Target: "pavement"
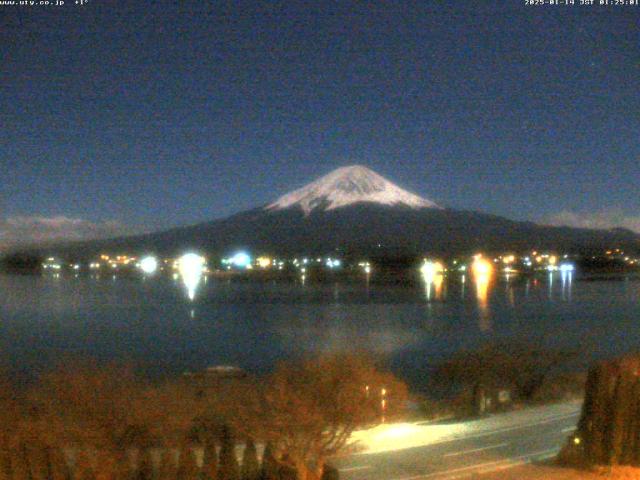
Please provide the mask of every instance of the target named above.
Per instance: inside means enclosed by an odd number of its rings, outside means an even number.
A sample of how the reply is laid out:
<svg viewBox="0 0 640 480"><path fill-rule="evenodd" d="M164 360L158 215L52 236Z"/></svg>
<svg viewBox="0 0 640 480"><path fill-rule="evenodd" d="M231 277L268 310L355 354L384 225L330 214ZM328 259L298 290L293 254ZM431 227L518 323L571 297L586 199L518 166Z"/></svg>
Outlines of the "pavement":
<svg viewBox="0 0 640 480"><path fill-rule="evenodd" d="M502 478L501 473L513 468L549 459L556 456L563 444L575 429L580 413L581 404L577 402L566 402L495 415L472 421L443 423L406 423L382 425L369 430L356 432L353 437L358 443L359 452L334 462L343 480L447 480L480 476L484 478Z"/></svg>

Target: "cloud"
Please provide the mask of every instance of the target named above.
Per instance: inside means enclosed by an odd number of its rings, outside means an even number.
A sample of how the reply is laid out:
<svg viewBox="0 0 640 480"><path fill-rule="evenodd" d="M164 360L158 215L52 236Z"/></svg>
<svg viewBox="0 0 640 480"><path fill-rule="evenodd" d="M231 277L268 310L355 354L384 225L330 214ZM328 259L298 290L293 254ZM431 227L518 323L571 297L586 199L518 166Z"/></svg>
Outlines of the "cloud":
<svg viewBox="0 0 640 480"><path fill-rule="evenodd" d="M61 215L52 217L36 216L17 216L0 219L0 247L5 247L44 243L55 241L67 241L103 238L131 233L131 229L121 223L114 221L93 222L82 218L74 218Z"/></svg>
<svg viewBox="0 0 640 480"><path fill-rule="evenodd" d="M612 209L610 210L603 210L586 213L577 213L569 211L562 211L544 219L544 223L557 226L565 226L585 228L606 229L621 227L640 233L640 215L627 215L620 209Z"/></svg>

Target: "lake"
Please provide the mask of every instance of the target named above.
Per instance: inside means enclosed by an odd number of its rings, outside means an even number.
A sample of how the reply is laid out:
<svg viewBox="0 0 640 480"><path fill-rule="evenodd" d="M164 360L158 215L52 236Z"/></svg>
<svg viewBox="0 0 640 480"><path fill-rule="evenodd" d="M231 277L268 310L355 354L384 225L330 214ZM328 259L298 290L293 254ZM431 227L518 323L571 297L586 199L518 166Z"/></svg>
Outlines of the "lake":
<svg viewBox="0 0 640 480"><path fill-rule="evenodd" d="M8 367L23 372L36 371L60 360L67 354L90 356L99 360L131 360L142 364L152 372L173 373L221 364L236 365L257 373L269 369L279 360L314 352L366 349L385 354L392 369L417 389L424 383L423 378L433 364L455 351L476 346L490 340L527 340L557 347L582 347L592 359L637 349L640 344L640 282L636 276L605 277L597 280L558 272L536 276L503 276L479 282L456 273L434 283L382 284L364 279L355 282L241 281L210 277L200 282L190 298L181 280L163 276L145 278L78 275L0 275L0 360Z"/></svg>

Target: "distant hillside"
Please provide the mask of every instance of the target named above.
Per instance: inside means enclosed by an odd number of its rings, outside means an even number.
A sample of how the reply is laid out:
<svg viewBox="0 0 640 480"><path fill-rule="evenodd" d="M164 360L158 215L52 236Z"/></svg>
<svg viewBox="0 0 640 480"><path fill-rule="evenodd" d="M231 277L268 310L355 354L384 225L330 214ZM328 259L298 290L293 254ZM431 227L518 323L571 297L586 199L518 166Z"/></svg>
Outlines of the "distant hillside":
<svg viewBox="0 0 640 480"><path fill-rule="evenodd" d="M577 253L601 252L605 249L616 247L640 251L640 235L625 229L597 230L544 226L529 222L518 222L490 214L441 208L433 202L404 190L363 166L341 168L304 187L283 196L268 206L239 213L224 219L143 235L36 249L40 253L64 253L84 257L105 251L172 255L188 250L197 250L211 254L226 254L238 248L246 248L255 253L267 253L283 255L324 254L336 251L348 255L383 257L408 257L429 254L444 255L466 254L478 251L523 251L531 249L567 251Z"/></svg>

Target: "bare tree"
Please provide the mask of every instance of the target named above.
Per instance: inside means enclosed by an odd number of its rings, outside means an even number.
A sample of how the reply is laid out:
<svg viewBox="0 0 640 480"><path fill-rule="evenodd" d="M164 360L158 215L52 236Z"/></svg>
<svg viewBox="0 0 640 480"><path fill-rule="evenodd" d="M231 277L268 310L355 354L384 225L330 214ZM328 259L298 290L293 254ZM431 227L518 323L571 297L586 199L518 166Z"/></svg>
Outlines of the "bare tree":
<svg viewBox="0 0 640 480"><path fill-rule="evenodd" d="M266 381L261 426L262 434L280 454L280 460L295 467L301 480L315 480L320 478L327 458L343 452L349 447L349 440L354 430L368 424L392 417L404 408L407 395L407 387L391 374L380 371L369 356L343 354L318 357L296 363L282 363Z"/></svg>
<svg viewBox="0 0 640 480"><path fill-rule="evenodd" d="M166 478L185 477L222 478L232 458L233 447L219 427L227 423L231 429L249 440L249 448L255 440L270 443L273 454L265 455L266 474L296 472L301 480L318 480L327 458L348 450L351 435L355 429L392 417L404 406L407 393L406 386L389 373L379 370L371 358L363 355L331 355L280 364L272 374L258 380L246 377L241 381L191 388L184 378L154 385L138 377L131 368L115 366L102 367L86 361L71 368L61 368L45 374L23 395L10 385L0 391L0 416L5 428L0 429L0 478L94 478L98 480L113 478ZM179 462L173 455L186 445L205 446L204 469L197 473L183 452ZM248 448L244 474L248 478L257 475L255 450ZM150 458L144 457L152 450L160 453L162 460L152 467ZM226 457L216 462L216 443L221 444ZM67 471L61 448L72 452ZM232 465L232 479L238 476L237 465Z"/></svg>

